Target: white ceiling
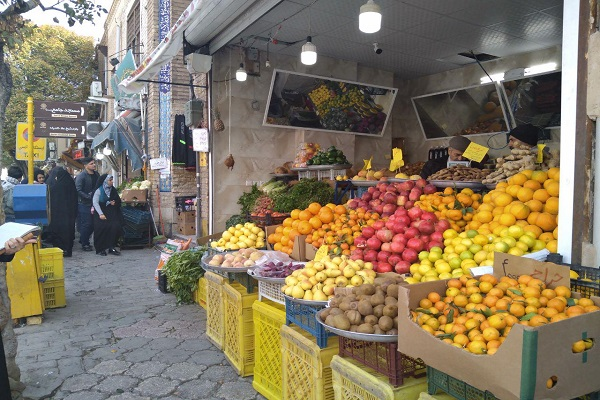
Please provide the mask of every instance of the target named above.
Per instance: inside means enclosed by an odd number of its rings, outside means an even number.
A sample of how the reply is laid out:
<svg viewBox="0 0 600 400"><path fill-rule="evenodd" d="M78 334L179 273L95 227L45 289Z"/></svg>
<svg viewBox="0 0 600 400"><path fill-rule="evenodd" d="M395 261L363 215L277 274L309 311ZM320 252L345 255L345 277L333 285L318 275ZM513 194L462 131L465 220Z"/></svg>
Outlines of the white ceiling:
<svg viewBox="0 0 600 400"><path fill-rule="evenodd" d="M474 61L457 54L461 52L485 53L500 57L529 52L559 45L562 39L563 0L374 0L382 8L382 29L374 34L363 33L358 28L358 16L360 7L367 0L284 0L234 39L231 43L267 51L267 41L252 37L258 36L296 44L289 45L269 43L269 52L298 56L309 32L309 15L310 19L310 32L319 55L354 61L362 65L392 71L401 79L408 79L437 73L457 68ZM373 42L378 42L383 52L379 55L374 53Z"/></svg>

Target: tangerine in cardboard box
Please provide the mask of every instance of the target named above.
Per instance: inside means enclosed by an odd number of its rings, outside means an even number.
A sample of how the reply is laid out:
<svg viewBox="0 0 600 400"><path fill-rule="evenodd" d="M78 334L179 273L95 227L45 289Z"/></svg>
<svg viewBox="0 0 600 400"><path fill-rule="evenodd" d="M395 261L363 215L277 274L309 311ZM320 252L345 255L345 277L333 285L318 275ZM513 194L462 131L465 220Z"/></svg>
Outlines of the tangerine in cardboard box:
<svg viewBox="0 0 600 400"><path fill-rule="evenodd" d="M570 399L600 390L599 372L600 368L600 310L538 327L532 327L515 324L503 343L494 355L476 355L447 344L422 329L410 320L410 310L419 307L419 301L432 291L445 294L447 281L434 281L399 287L398 304L399 320L398 351L415 358L420 358L428 365L467 383L473 387L493 393L497 398L530 400L537 399ZM551 288L561 285L569 286L569 267L548 263L496 252L494 259L494 273L495 277L508 276L515 277L526 273L542 280ZM574 342L586 338L595 339L595 346L582 353L573 353L571 349ZM553 376L557 377L556 385L550 389L546 387L547 380ZM595 304L600 306L600 297L591 297ZM575 292L572 297L580 297Z"/></svg>

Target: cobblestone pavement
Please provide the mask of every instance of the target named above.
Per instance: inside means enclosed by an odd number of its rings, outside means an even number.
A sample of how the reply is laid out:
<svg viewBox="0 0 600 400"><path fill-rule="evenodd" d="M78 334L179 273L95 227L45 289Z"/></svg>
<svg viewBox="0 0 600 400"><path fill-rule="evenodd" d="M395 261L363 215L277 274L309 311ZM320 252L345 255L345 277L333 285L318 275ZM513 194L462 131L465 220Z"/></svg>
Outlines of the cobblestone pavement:
<svg viewBox="0 0 600 400"><path fill-rule="evenodd" d="M222 352L209 342L205 334L206 312L197 305L177 305L173 295L159 293L154 280L154 271L158 262L159 253L152 249L123 250L122 256L99 256L92 252L83 252L77 244L72 258L64 258L67 308L45 310L42 325L17 326L18 348L17 362L21 370L21 380L26 386L23 396L29 399L82 400L203 399L231 399L242 400L265 399L252 388L252 377L240 378L229 364Z"/></svg>

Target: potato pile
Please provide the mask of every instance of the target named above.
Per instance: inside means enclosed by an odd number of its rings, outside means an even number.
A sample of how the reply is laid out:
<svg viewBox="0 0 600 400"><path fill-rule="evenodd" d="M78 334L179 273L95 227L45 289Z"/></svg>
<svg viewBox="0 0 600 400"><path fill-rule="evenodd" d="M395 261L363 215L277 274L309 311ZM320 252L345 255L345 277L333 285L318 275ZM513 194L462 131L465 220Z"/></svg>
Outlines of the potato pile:
<svg viewBox="0 0 600 400"><path fill-rule="evenodd" d="M403 281L399 274L397 279L391 278L377 278L373 284L365 284L351 289L345 288L342 293L337 293L329 302L329 306L320 315L324 323L337 329L368 334L379 334L398 335L398 317L398 284Z"/></svg>
<svg viewBox="0 0 600 400"><path fill-rule="evenodd" d="M535 170L536 153L528 148L511 149L511 154L504 157L500 157L496 159L496 170L488 175L482 182L484 184L494 184L504 180L526 169Z"/></svg>
<svg viewBox="0 0 600 400"><path fill-rule="evenodd" d="M467 167L460 165L456 165L451 167L443 169L429 176L426 180L441 180L464 181L480 181L486 177L491 171L487 169L482 170L477 168L473 168Z"/></svg>

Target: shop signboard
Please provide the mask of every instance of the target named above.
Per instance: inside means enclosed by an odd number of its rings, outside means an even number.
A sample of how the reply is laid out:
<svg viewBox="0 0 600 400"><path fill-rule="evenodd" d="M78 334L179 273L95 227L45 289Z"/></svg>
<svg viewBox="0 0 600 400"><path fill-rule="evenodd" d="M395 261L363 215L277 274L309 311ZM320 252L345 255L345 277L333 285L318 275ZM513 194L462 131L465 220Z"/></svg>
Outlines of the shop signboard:
<svg viewBox="0 0 600 400"><path fill-rule="evenodd" d="M297 129L301 128L313 130L345 133L369 136L382 136L386 128L398 89L394 88L379 86L363 83L343 80L276 69L273 74L263 125Z"/></svg>
<svg viewBox="0 0 600 400"><path fill-rule="evenodd" d="M21 160L25 161L28 160L28 123L17 123L16 132L16 138L15 157L17 160ZM44 161L46 158L46 152L47 140L43 138L34 137L34 161Z"/></svg>
<svg viewBox="0 0 600 400"><path fill-rule="evenodd" d="M35 129L34 133L36 137L53 137L86 139L86 128L87 122L84 120L38 120L36 117Z"/></svg>
<svg viewBox="0 0 600 400"><path fill-rule="evenodd" d="M87 103L69 102L47 101L34 101L34 115L36 119L45 120L53 119L60 120L79 120L83 121L87 120L88 110Z"/></svg>

